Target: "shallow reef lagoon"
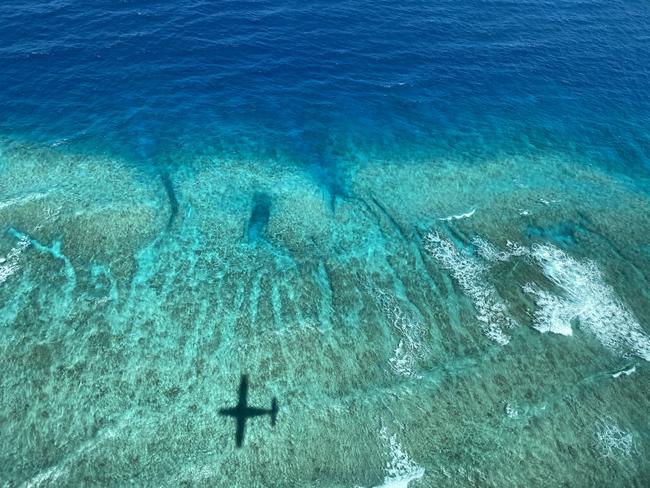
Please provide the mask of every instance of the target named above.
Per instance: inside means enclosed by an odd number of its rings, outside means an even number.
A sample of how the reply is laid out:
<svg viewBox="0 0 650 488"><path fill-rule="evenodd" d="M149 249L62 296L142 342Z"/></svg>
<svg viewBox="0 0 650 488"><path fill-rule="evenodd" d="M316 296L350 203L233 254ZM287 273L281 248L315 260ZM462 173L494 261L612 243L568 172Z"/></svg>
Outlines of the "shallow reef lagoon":
<svg viewBox="0 0 650 488"><path fill-rule="evenodd" d="M4 0L0 10L0 487L109 486L313 487L646 487L650 480L650 3L636 0L412 1L99 1L95 2ZM274 428L267 417L248 420L243 447L235 446L235 423L218 412L235 404L241 374L249 374L249 405L268 409L274 396L280 408Z"/></svg>

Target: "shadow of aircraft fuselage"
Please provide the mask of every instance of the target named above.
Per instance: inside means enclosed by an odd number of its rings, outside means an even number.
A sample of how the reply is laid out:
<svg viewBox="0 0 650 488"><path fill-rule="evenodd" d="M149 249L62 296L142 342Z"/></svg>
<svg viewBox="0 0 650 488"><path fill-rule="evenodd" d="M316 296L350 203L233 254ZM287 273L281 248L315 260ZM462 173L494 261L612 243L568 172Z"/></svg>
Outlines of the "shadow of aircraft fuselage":
<svg viewBox="0 0 650 488"><path fill-rule="evenodd" d="M278 410L277 399L273 397L271 408L267 409L251 407L247 406L248 386L248 375L242 375L239 390L239 399L238 403L235 407L226 409L220 409L219 414L223 416L227 416L234 417L236 421L236 446L241 447L243 443L245 428L245 423L248 418L265 415L271 416L271 425L275 426Z"/></svg>

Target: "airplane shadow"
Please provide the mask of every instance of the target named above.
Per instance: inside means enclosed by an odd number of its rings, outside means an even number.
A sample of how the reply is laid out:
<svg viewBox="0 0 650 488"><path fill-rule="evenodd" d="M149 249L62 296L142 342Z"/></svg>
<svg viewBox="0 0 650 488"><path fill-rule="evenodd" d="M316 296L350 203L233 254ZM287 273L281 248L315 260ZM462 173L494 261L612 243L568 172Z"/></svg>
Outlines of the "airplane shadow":
<svg viewBox="0 0 650 488"><path fill-rule="evenodd" d="M238 403L235 407L220 409L219 414L223 416L234 417L236 424L236 431L235 435L236 445L239 449L242 447L245 435L246 421L250 418L267 415L270 415L271 425L275 426L279 409L277 400L274 396L271 403L271 408L267 409L248 406L248 374L241 375L238 398Z"/></svg>

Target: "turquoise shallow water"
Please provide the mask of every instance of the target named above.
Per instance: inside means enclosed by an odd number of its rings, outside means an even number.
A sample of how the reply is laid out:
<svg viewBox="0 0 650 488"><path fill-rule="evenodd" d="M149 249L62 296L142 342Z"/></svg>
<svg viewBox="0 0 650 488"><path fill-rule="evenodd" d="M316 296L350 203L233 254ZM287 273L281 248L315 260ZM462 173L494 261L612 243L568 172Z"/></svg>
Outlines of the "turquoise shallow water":
<svg viewBox="0 0 650 488"><path fill-rule="evenodd" d="M650 487L650 139L649 4L633 0L411 1L330 0L326 1L206 0L95 2L6 0L0 4L0 469L0 487L156 486L255 487ZM241 374L250 375L249 405L268 409L277 397L279 410L275 427L267 416L248 421L242 449L235 446L235 423L218 412L235 405Z"/></svg>
<svg viewBox="0 0 650 488"><path fill-rule="evenodd" d="M401 161L360 158L343 168L348 195L332 199L304 168L282 159L259 161L232 159L203 150L169 157L183 162L169 170L170 187L127 160L75 153L4 139L0 157L2 174L0 296L2 383L0 464L6 486L150 485L259 486L521 486L593 485L642 486L647 482L650 335L647 328L650 218L650 201L643 178L632 180L562 154L535 154L479 160L428 159ZM251 420L243 449L235 449L233 422L218 416L218 410L234 403L240 373L250 373L250 403L265 407L275 395L281 404L276 428L265 419ZM172 218L171 190L178 208Z"/></svg>

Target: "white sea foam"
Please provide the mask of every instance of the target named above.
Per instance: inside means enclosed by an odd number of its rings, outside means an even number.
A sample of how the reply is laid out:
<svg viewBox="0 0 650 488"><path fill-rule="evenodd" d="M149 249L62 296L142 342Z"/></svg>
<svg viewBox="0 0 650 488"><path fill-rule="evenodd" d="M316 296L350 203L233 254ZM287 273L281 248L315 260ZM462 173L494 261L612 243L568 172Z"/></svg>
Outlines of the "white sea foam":
<svg viewBox="0 0 650 488"><path fill-rule="evenodd" d="M4 282L19 269L19 258L22 253L29 245L29 240L26 238L21 238L16 246L10 250L6 257L0 258L0 285Z"/></svg>
<svg viewBox="0 0 650 488"><path fill-rule="evenodd" d="M494 245L484 239L476 236L472 241L472 243L476 248L479 255L486 260L491 262L500 261L504 262L510 260L511 257L516 256L521 256L529 254L528 249L518 244L508 241L506 244L506 251L502 251Z"/></svg>
<svg viewBox="0 0 650 488"><path fill-rule="evenodd" d="M51 143L52 148L53 147L57 147L61 145L65 144L68 142L68 138L62 138Z"/></svg>
<svg viewBox="0 0 650 488"><path fill-rule="evenodd" d="M512 419L514 419L518 417L519 416L519 412L517 410L511 403L507 403L505 406L505 410L506 416Z"/></svg>
<svg viewBox="0 0 650 488"><path fill-rule="evenodd" d="M381 290L375 290L375 296L386 317L390 322L400 336L399 344L395 350L394 355L389 360L391 367L395 373L407 377L418 378L422 377L416 374L417 359L424 351L423 340L424 328L418 319L410 313L403 310L398 301L391 295Z"/></svg>
<svg viewBox="0 0 650 488"><path fill-rule="evenodd" d="M483 325L483 330L486 335L499 344L504 345L508 343L510 339L505 330L515 326L506 313L506 307L502 302L495 288L487 282L485 275L486 267L475 258L463 254L447 239L443 238L436 230L425 235L424 246L428 253L434 257L445 269L449 270L465 294L471 298L477 313L477 318Z"/></svg>
<svg viewBox="0 0 650 488"><path fill-rule="evenodd" d="M604 458L613 458L617 456L630 456L634 451L635 447L632 433L627 432L621 429L611 417L605 417L597 422L595 431L596 447Z"/></svg>
<svg viewBox="0 0 650 488"><path fill-rule="evenodd" d="M391 367L395 373L404 376L421 378L421 376L416 374L414 369L415 363L415 359L406 346L403 340L400 340L398 345L394 352L394 354L389 360Z"/></svg>
<svg viewBox="0 0 650 488"><path fill-rule="evenodd" d="M636 372L636 366L632 366L631 368L622 370L617 372L613 374L612 375L613 378L618 378L623 375L628 376L635 372Z"/></svg>
<svg viewBox="0 0 650 488"><path fill-rule="evenodd" d="M474 215L476 211L476 208L473 208L473 209L467 212L459 214L447 216L447 217L438 218L438 220L443 221L449 221L458 220L466 218L468 218Z"/></svg>
<svg viewBox="0 0 650 488"><path fill-rule="evenodd" d="M573 332L571 325L572 320L574 320L576 311L574 304L570 301L542 290L531 284L526 284L523 288L525 292L535 295L535 301L538 308L535 312L535 319L534 328L543 333L550 332L567 336L571 336Z"/></svg>
<svg viewBox="0 0 650 488"><path fill-rule="evenodd" d="M386 465L386 475L382 484L375 488L407 488L410 483L423 477L425 470L414 462L408 455L401 444L399 443L395 434L390 434L384 425L379 434L388 447L390 458Z"/></svg>
<svg viewBox="0 0 650 488"><path fill-rule="evenodd" d="M534 245L531 250L531 255L541 267L545 275L563 291L564 295L560 297L540 289L534 285L528 284L523 289L535 296L538 309L535 313L535 328L541 332L551 332L567 335L572 335L572 323L577 323L581 329L594 335L606 347L616 353L625 355L634 354L650 362L650 339L632 314L617 297L612 287L604 282L600 271L594 262L586 260L578 261L552 245Z"/></svg>

